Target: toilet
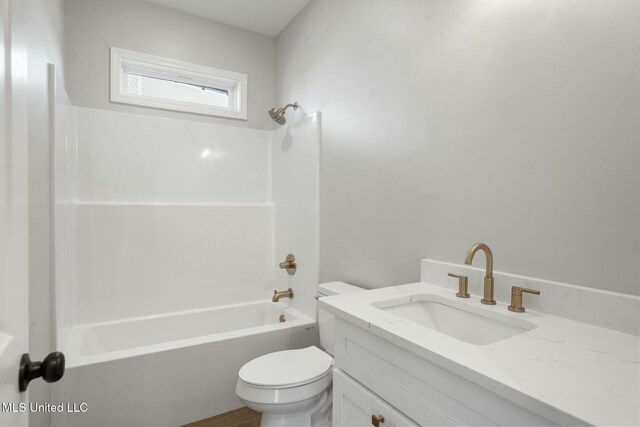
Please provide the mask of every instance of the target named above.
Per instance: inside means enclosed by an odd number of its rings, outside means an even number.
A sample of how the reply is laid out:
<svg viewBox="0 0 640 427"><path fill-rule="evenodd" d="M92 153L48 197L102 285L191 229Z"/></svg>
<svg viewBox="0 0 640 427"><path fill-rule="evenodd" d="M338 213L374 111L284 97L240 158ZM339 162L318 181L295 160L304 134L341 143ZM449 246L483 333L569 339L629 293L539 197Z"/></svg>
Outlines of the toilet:
<svg viewBox="0 0 640 427"><path fill-rule="evenodd" d="M298 349L275 352L261 356L246 363L239 371L236 392L238 396L249 408L262 413L261 427L286 426L331 426L332 394L331 390L332 380L334 325L334 316L326 311L318 309L318 325L320 333L320 343L324 350L314 346ZM341 282L330 282L318 285L318 297L363 291L361 288Z"/></svg>

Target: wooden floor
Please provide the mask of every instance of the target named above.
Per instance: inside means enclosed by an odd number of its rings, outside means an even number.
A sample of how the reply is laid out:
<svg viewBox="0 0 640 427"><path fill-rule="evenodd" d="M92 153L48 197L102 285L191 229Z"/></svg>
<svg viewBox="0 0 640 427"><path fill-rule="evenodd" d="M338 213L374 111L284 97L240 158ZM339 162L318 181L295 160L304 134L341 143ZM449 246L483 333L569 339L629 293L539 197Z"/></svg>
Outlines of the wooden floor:
<svg viewBox="0 0 640 427"><path fill-rule="evenodd" d="M184 426L185 427L259 427L261 420L261 413L253 411L247 407L244 407L239 409L191 423Z"/></svg>

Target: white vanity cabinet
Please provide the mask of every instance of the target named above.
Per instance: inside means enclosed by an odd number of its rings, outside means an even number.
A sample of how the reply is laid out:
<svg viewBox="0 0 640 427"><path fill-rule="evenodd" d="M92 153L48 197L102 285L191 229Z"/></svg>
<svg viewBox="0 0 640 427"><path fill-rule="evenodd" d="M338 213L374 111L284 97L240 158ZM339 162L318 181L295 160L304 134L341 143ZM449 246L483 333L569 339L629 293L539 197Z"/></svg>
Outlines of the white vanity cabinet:
<svg viewBox="0 0 640 427"><path fill-rule="evenodd" d="M424 277L442 281L442 285L420 282L319 298L318 309L335 316L333 332L335 369L338 373L335 412L336 425L383 424L373 417L383 408L408 423L422 426L461 425L465 426L640 425L640 398L638 358L640 344L636 326L625 322L638 318L639 297L612 300L612 306L625 313L623 317L610 313L589 317L595 306L611 295L599 293L590 295L588 289L517 276L505 277L503 283L527 285L545 291L545 309L553 312L565 295L572 294L574 308L583 304L580 321L547 312L532 309L522 313L509 312L507 304L484 305L479 298L459 299L446 283L447 271L461 271L478 276L476 269L443 263ZM345 377L353 387L343 386ZM509 289L503 285L501 294Z"/></svg>
<svg viewBox="0 0 640 427"><path fill-rule="evenodd" d="M371 416L383 416L385 420L379 426L402 425L436 426L459 425L526 425L530 426L557 425L549 420L533 413L453 372L447 370L342 319L337 318L336 325L333 422L335 426L367 426L376 425Z"/></svg>
<svg viewBox="0 0 640 427"><path fill-rule="evenodd" d="M380 427L418 426L418 424L393 408L387 403L339 370L335 369L333 379L333 426L369 426L377 424Z"/></svg>

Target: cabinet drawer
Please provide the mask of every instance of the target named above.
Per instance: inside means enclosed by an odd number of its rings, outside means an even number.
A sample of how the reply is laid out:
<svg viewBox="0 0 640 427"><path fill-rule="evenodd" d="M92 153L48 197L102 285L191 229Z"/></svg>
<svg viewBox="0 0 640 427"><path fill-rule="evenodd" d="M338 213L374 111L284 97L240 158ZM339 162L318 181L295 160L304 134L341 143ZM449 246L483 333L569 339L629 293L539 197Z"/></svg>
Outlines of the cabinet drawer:
<svg viewBox="0 0 640 427"><path fill-rule="evenodd" d="M351 378L336 368L333 375L333 426L372 426L373 417L379 418L379 427L404 426L417 426L418 424L408 418L395 409Z"/></svg>

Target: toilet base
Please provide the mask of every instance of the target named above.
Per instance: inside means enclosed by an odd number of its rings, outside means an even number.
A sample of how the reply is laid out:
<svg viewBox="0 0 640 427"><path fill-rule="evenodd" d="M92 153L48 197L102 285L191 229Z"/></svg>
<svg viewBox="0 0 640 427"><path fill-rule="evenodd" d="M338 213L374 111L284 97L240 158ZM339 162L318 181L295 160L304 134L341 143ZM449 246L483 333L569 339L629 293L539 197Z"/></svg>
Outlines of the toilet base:
<svg viewBox="0 0 640 427"><path fill-rule="evenodd" d="M331 390L327 390L322 394L314 405L310 408L301 412L291 413L272 412L262 405L258 408L249 402L245 402L253 409L258 411L263 410L262 414L261 427L330 427L332 420L332 394Z"/></svg>

